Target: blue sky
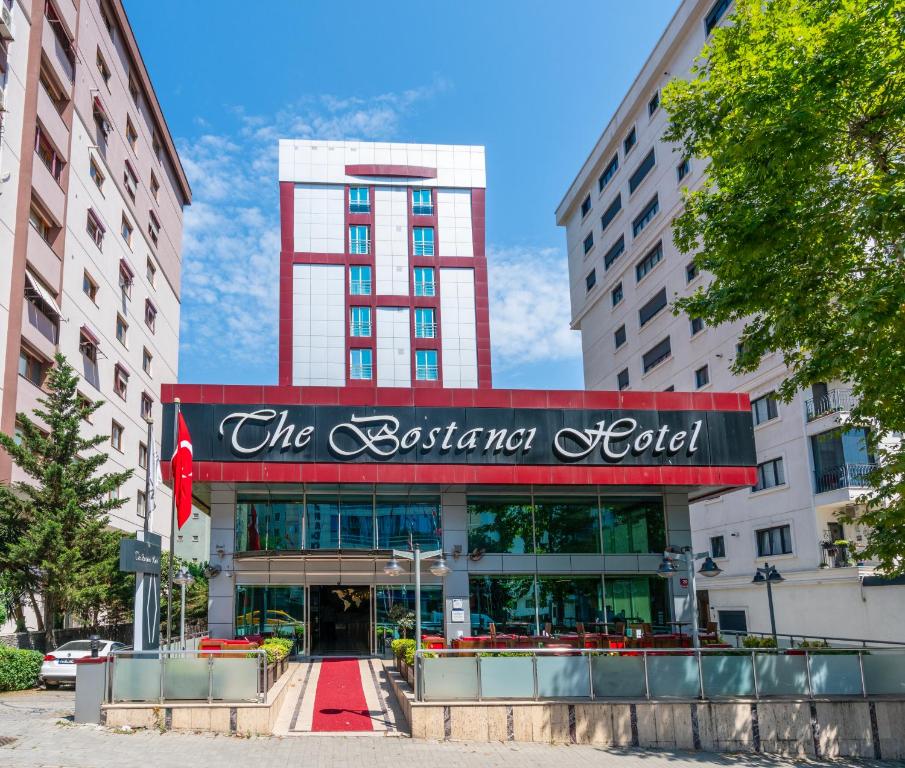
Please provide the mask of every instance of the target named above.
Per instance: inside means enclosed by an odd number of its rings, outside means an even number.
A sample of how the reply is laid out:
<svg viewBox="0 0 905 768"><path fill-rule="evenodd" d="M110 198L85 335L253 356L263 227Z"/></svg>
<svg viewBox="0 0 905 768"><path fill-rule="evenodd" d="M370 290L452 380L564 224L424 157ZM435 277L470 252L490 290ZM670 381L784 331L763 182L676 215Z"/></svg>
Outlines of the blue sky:
<svg viewBox="0 0 905 768"><path fill-rule="evenodd" d="M482 144L487 148L487 228L494 386L520 388L581 388L583 384L578 333L570 330L564 231L555 225L554 209L678 5L679 0L564 2L461 1L453 3L207 2L125 0L129 16L193 188L194 204L186 210L183 259L180 382L277 383L278 204L276 166L278 137Z"/></svg>

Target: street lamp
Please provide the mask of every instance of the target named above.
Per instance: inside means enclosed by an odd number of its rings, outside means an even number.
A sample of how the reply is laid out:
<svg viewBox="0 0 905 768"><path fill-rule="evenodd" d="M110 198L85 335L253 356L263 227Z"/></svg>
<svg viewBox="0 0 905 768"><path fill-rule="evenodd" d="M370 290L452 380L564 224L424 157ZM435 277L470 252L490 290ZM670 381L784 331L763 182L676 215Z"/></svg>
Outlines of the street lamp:
<svg viewBox="0 0 905 768"><path fill-rule="evenodd" d="M779 573L775 566L765 562L764 567L758 567L752 581L753 584L766 584L767 588L769 612L771 627L771 631L774 642L778 646L772 590L772 585L784 581L784 577Z"/></svg>
<svg viewBox="0 0 905 768"><path fill-rule="evenodd" d="M415 601L416 605L415 618L415 633L416 649L421 650L421 562L425 560L435 560L430 567L431 574L442 578L446 576L450 571L442 549L421 552L420 546L416 544L413 551L393 550L391 558L384 567L384 573L389 576L399 576L405 571L399 562L399 558L412 561L415 579Z"/></svg>
<svg viewBox="0 0 905 768"><path fill-rule="evenodd" d="M664 552L663 558L657 572L662 578L672 578L678 571L677 562L685 565L688 578L689 597L691 605L693 647L700 648L698 609L696 597L696 585L694 564L696 560L704 559L704 561L697 573L707 577L713 577L719 574L721 570L708 553L693 553L690 547L671 548Z"/></svg>
<svg viewBox="0 0 905 768"><path fill-rule="evenodd" d="M173 578L173 582L181 587L180 636L180 641L182 650L186 650L185 635L186 588L194 583L194 578L185 566L181 566Z"/></svg>

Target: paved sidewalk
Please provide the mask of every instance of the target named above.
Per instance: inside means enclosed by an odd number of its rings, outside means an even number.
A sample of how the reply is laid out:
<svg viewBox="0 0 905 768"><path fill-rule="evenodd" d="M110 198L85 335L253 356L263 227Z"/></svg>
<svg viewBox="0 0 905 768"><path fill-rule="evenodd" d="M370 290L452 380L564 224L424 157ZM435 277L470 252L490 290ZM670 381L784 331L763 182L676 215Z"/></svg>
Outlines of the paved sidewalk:
<svg viewBox="0 0 905 768"><path fill-rule="evenodd" d="M74 725L59 718L72 716L73 698L72 691L0 694L0 738L13 737L14 743L0 747L0 765L4 768L148 768L148 764L213 768L231 765L269 766L279 768L397 768L401 766L436 765L446 768L555 768L705 768L712 766L770 768L826 764L747 755L725 755L604 749L585 746L554 746L534 744L484 744L416 741L405 738L381 738L350 736L263 737L250 739L187 733L144 731L120 733L94 726ZM834 766L876 766L893 764L874 761L835 761Z"/></svg>

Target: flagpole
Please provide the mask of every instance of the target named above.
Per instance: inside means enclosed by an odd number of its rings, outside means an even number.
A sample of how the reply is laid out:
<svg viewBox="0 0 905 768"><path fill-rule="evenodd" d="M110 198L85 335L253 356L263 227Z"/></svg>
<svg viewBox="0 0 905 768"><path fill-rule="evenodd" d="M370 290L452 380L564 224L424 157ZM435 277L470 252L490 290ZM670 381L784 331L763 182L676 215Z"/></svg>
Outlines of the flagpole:
<svg viewBox="0 0 905 768"><path fill-rule="evenodd" d="M148 506L152 497L151 488L152 482L152 473L156 469L152 466L155 453L153 443L154 438L153 429L153 418L149 416L147 420L148 433L147 433L146 466L145 497L145 512L143 530L146 535L150 529L150 512Z"/></svg>
<svg viewBox="0 0 905 768"><path fill-rule="evenodd" d="M175 497L176 481L175 475L172 479L171 518L168 566L167 611L167 625L166 642L168 651L171 641L172 617L172 599L174 568L174 545L176 534L176 501ZM174 398L173 447L174 456L178 448L178 423L180 411L180 398Z"/></svg>

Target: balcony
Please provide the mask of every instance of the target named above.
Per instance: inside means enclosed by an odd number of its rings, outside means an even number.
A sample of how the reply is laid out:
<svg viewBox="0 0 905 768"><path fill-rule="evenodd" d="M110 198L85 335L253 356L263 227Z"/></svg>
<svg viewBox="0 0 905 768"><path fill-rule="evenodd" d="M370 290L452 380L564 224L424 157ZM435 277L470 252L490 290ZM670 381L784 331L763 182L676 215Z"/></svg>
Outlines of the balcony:
<svg viewBox="0 0 905 768"><path fill-rule="evenodd" d="M69 130L56 106L42 84L38 88L37 111L44 132L59 152L66 152L69 145Z"/></svg>
<svg viewBox="0 0 905 768"><path fill-rule="evenodd" d="M350 295L371 295L371 280L350 280Z"/></svg>
<svg viewBox="0 0 905 768"><path fill-rule="evenodd" d="M43 311L36 301L27 299L23 301L22 312L22 337L33 347L48 359L53 359L58 341L58 325L56 320Z"/></svg>
<svg viewBox="0 0 905 768"><path fill-rule="evenodd" d="M349 253L357 255L366 255L370 253L370 239L352 238L349 245Z"/></svg>
<svg viewBox="0 0 905 768"><path fill-rule="evenodd" d="M32 188L52 218L55 225L65 221L66 201L66 196L59 182L54 176L51 170L40 156L36 154L32 174Z"/></svg>
<svg viewBox="0 0 905 768"><path fill-rule="evenodd" d="M822 541L820 543L821 559L821 567L835 568L848 567L855 563L850 553L848 544L838 544L832 541Z"/></svg>
<svg viewBox="0 0 905 768"><path fill-rule="evenodd" d="M45 284L55 286L60 285L62 268L60 259L34 226L29 225L26 253L27 261L37 275ZM44 167L41 163L35 164Z"/></svg>
<svg viewBox="0 0 905 768"><path fill-rule="evenodd" d="M835 468L815 471L815 492L819 494L837 490L854 488L859 489L868 487L867 477L877 466L873 463L862 463L860 464L846 464Z"/></svg>
<svg viewBox="0 0 905 768"><path fill-rule="evenodd" d="M437 323L430 322L416 322L415 327L415 338L436 338Z"/></svg>
<svg viewBox="0 0 905 768"><path fill-rule="evenodd" d="M856 400L852 394L851 390L839 389L833 389L823 396L818 398L810 398L805 401L806 420L810 422L830 414L850 412L856 403Z"/></svg>
<svg viewBox="0 0 905 768"><path fill-rule="evenodd" d="M61 83L65 86L71 84L74 79L74 66L65 47L61 43L59 37L54 31L52 23L45 17L43 21L42 40L42 47L51 66Z"/></svg>

